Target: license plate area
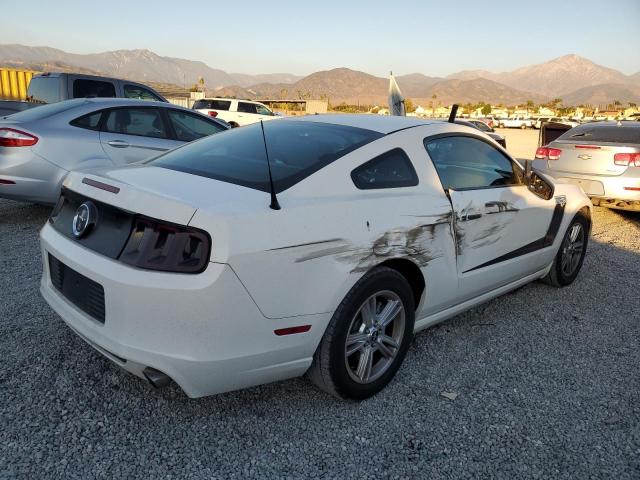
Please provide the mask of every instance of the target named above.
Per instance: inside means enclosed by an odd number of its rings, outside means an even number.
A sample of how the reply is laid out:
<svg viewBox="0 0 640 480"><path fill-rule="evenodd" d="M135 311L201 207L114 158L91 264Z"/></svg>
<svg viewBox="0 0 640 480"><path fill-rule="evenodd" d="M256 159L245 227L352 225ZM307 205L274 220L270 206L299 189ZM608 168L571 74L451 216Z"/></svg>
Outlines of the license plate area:
<svg viewBox="0 0 640 480"><path fill-rule="evenodd" d="M105 318L104 288L99 284L67 266L52 255L48 254L49 269L51 278L52 286L58 291L71 303L97 321L104 324Z"/></svg>

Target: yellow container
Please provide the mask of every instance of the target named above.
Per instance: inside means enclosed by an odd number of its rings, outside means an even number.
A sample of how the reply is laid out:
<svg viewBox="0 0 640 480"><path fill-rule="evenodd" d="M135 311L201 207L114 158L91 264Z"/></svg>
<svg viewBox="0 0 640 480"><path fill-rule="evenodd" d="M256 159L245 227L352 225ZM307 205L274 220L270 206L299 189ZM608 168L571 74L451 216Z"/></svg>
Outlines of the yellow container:
<svg viewBox="0 0 640 480"><path fill-rule="evenodd" d="M11 100L26 100L28 86L35 72L4 68L0 68L0 99Z"/></svg>

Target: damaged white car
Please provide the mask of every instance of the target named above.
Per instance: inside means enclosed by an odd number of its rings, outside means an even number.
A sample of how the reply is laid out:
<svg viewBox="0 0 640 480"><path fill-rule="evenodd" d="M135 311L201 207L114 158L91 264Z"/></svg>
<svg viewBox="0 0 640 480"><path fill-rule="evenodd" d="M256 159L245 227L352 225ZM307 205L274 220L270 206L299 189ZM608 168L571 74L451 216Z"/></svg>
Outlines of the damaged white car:
<svg viewBox="0 0 640 480"><path fill-rule="evenodd" d="M560 287L574 281L583 263L590 227L590 201L577 186L553 182L524 168L481 131L456 124L399 117L338 115L283 119L236 129L186 145L142 165L69 174L59 201L41 235L44 270L41 294L75 332L116 364L160 387L173 380L192 398L307 374L321 388L343 399L365 399L387 386L402 363L414 333L526 283L543 278Z"/></svg>

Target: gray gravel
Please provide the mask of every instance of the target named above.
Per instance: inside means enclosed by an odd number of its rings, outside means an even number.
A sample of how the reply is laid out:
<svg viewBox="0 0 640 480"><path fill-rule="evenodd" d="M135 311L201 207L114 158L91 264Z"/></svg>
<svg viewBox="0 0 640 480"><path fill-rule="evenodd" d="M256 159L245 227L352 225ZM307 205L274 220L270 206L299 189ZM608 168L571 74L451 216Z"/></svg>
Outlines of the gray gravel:
<svg viewBox="0 0 640 480"><path fill-rule="evenodd" d="M174 386L159 392L115 366L88 347L64 325L39 296L40 261L37 234L47 215L46 208L0 200L0 478L366 478L376 476L384 478L640 478L640 241L640 216L596 209L592 241L582 273L571 287L559 290L536 282L418 335L395 381L382 394L360 404L342 403L318 391L300 379L192 401Z"/></svg>

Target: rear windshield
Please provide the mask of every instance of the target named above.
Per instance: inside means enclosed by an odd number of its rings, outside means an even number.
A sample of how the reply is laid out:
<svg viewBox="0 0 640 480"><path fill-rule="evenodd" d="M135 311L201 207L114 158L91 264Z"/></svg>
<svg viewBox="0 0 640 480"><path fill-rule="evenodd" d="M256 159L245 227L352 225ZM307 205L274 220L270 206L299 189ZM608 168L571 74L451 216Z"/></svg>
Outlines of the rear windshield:
<svg viewBox="0 0 640 480"><path fill-rule="evenodd" d="M599 142L609 143L640 144L640 126L627 126L586 124L575 127L562 135L556 140L560 141Z"/></svg>
<svg viewBox="0 0 640 480"><path fill-rule="evenodd" d="M11 119L16 121L27 122L41 119L58 114L87 102L85 99L76 99L39 106L11 115Z"/></svg>
<svg viewBox="0 0 640 480"><path fill-rule="evenodd" d="M206 109L225 110L229 110L232 101L218 100L208 100L198 100L194 103L193 108L196 109Z"/></svg>
<svg viewBox="0 0 640 480"><path fill-rule="evenodd" d="M275 120L263 123L275 190L280 192L292 186L322 168L350 152L382 136L381 133L359 128L304 121ZM211 178L268 192L269 188L269 180L264 142L260 122L251 125L227 131L201 140L170 152L151 161L151 165L162 167Z"/></svg>

